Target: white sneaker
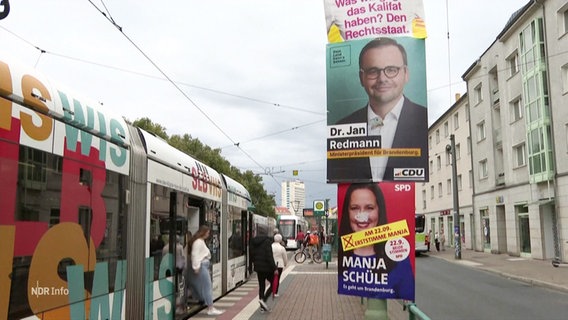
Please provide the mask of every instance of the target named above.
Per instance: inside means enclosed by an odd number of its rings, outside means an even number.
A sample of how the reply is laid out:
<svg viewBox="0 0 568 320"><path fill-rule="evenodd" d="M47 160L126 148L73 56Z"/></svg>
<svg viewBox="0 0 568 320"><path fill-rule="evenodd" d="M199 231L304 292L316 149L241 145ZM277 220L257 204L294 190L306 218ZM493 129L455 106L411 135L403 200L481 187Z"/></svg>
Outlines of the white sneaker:
<svg viewBox="0 0 568 320"><path fill-rule="evenodd" d="M274 294L274 297L279 297L279 294Z"/></svg>
<svg viewBox="0 0 568 320"><path fill-rule="evenodd" d="M269 311L269 308L265 301L264 301L261 299L259 299L259 304L260 302L261 307L267 311Z"/></svg>
<svg viewBox="0 0 568 320"><path fill-rule="evenodd" d="M212 309L208 310L207 315L221 315L224 311L214 308L210 308Z"/></svg>

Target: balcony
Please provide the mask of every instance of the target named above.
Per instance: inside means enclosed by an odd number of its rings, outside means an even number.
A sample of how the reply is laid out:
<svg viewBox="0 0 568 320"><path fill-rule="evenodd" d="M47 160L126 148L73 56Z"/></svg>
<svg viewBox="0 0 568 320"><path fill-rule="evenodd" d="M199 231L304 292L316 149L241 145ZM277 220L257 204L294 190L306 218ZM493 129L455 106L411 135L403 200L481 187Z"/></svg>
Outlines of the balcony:
<svg viewBox="0 0 568 320"><path fill-rule="evenodd" d="M500 128L495 128L493 131L493 138L495 149L499 150L502 149L502 129Z"/></svg>
<svg viewBox="0 0 568 320"><path fill-rule="evenodd" d="M492 91L491 100L493 108L498 109L499 109L500 105L499 100L500 102L499 89L495 89Z"/></svg>
<svg viewBox="0 0 568 320"><path fill-rule="evenodd" d="M505 173L499 173L496 178L496 183L495 181L496 186L504 186L505 184Z"/></svg>

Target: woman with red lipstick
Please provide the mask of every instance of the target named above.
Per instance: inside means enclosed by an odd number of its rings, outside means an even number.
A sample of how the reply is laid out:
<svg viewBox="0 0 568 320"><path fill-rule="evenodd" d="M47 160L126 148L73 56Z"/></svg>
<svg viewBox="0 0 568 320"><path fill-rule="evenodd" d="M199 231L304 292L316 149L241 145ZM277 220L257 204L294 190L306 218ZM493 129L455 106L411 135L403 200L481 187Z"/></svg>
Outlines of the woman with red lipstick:
<svg viewBox="0 0 568 320"><path fill-rule="evenodd" d="M382 241L377 243L350 250L343 250L343 245L339 245L338 254L340 260L338 264L339 272L339 293L383 299L407 299L414 296L414 275L409 258L399 261L392 261L385 251L386 241ZM353 183L346 190L340 218L339 231L340 237L388 224L384 195L378 183Z"/></svg>

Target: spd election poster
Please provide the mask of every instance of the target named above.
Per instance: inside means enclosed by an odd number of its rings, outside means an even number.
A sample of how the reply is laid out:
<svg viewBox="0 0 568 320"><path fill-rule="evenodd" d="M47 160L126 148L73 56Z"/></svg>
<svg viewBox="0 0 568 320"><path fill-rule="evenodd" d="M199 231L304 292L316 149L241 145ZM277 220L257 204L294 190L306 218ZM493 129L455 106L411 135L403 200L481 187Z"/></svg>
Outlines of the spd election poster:
<svg viewBox="0 0 568 320"><path fill-rule="evenodd" d="M396 299L415 300L415 215L414 211L415 203L414 183L403 183L383 182L381 183L362 183L338 184L338 213L340 245L338 251L338 293L377 299Z"/></svg>

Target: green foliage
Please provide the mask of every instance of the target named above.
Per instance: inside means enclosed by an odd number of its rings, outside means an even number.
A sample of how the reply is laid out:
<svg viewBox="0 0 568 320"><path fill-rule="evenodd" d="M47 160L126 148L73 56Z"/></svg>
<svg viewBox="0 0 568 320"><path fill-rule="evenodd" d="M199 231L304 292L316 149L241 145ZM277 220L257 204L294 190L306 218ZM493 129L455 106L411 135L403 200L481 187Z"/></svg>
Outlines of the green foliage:
<svg viewBox="0 0 568 320"><path fill-rule="evenodd" d="M275 208L276 203L273 195L269 195L264 188L261 176L256 174L249 170L243 173L237 168L231 165L229 161L222 157L220 149L214 149L204 144L196 138L192 138L190 134L168 136L166 132L166 128L157 123L153 123L149 118L142 118L134 121L133 125L147 131L155 134L165 140L172 146L209 166L219 172L228 176L242 184L249 192L252 202L256 209L256 213L265 216L276 217Z"/></svg>

